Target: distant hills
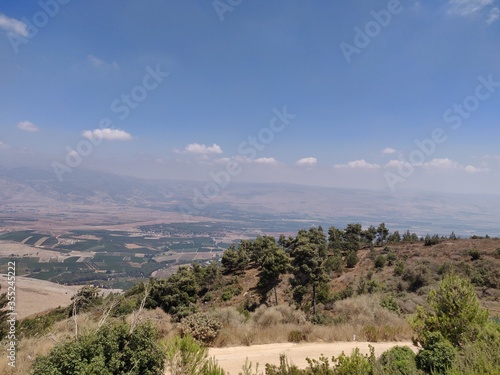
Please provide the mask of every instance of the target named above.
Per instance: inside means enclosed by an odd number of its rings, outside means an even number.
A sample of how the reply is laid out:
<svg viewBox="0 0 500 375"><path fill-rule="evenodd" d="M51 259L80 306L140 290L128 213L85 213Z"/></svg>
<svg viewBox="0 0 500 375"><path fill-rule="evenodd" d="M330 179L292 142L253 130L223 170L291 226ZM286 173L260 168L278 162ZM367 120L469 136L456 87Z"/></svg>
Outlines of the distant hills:
<svg viewBox="0 0 500 375"><path fill-rule="evenodd" d="M313 225L337 225L342 227L351 222L358 222L367 225L385 222L391 230L410 230L419 234L436 233L447 235L454 231L457 235L468 236L473 234L480 235L500 236L500 195L447 194L422 191L400 190L393 194L387 191L318 187L277 183L265 184L230 182L225 188L202 182L167 180L146 180L81 169L66 175L64 181L59 181L51 170L32 168L0 168L0 218L9 211L27 209L31 206L59 209L76 205L122 208L126 210L143 209L165 212L179 212L188 216L198 216L231 222L236 221L245 221L266 232L282 231L287 229L291 231ZM211 195L208 199L203 191L208 191Z"/></svg>

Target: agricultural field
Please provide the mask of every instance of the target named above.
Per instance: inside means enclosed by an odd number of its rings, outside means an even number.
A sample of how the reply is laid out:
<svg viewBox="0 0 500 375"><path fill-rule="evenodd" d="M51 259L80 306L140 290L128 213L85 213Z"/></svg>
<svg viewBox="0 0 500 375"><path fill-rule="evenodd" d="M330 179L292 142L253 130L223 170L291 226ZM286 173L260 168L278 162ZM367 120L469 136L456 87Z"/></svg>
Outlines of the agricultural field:
<svg viewBox="0 0 500 375"><path fill-rule="evenodd" d="M93 284L105 288L114 288L125 289L140 279L148 278L157 271L166 271L170 268L194 262L202 263L219 259L224 249L229 247L231 241L221 242L220 238L224 238L223 228L219 227L214 228L209 224L164 224L140 227L133 231L103 230L76 230L58 235L31 230L7 232L0 235L0 272L5 274L8 261L15 260L18 274L29 277L67 285Z"/></svg>

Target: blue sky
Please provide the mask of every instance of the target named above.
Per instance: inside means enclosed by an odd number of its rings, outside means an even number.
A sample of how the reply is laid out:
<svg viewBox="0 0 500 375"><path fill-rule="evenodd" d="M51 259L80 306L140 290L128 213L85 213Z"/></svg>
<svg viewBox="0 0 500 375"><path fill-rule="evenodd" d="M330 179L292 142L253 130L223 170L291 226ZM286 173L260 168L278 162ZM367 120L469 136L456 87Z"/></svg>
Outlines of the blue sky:
<svg viewBox="0 0 500 375"><path fill-rule="evenodd" d="M33 165L51 168L62 178L78 168L99 169L141 177L210 180L213 174L238 166L231 181L286 182L316 185L394 190L412 188L453 192L497 193L500 180L499 117L500 81L500 0L386 1L267 1L259 0L173 1L50 0L23 2L4 0L0 5L0 166Z"/></svg>

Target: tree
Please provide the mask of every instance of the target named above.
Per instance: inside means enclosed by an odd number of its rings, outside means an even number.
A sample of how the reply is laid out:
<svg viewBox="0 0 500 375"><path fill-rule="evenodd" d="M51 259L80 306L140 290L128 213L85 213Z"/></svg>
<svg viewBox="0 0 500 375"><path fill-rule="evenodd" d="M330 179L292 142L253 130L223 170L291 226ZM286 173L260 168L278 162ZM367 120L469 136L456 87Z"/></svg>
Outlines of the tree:
<svg viewBox="0 0 500 375"><path fill-rule="evenodd" d="M381 223L377 229L377 242L383 245L386 240L389 233L389 229L386 228L385 223Z"/></svg>
<svg viewBox="0 0 500 375"><path fill-rule="evenodd" d="M395 232L391 234L388 238L388 242L397 243L401 241L401 236L399 232L400 231L395 231Z"/></svg>
<svg viewBox="0 0 500 375"><path fill-rule="evenodd" d="M469 280L460 277L454 274L448 274L441 281L437 290L432 290L427 297L429 308L425 309L421 306L418 307L416 314L411 323L413 328L417 335L417 340L425 347L431 334L438 333L456 347L463 345L467 341L474 341L478 334L485 325L488 318L488 314L487 310L482 309L475 291Z"/></svg>
<svg viewBox="0 0 500 375"><path fill-rule="evenodd" d="M277 246L275 238L271 236L262 236L257 238L253 241L252 248L250 255L250 260L256 264L256 265L261 266L262 258L270 248L273 248Z"/></svg>
<svg viewBox="0 0 500 375"><path fill-rule="evenodd" d="M81 311L86 311L97 303L102 300L99 295L99 289L94 286L86 285L75 294L71 299L73 301L73 305L72 313L78 313Z"/></svg>
<svg viewBox="0 0 500 375"><path fill-rule="evenodd" d="M165 279L155 281L150 292L150 298L146 307L153 308L160 307L166 312L179 320L197 310L195 304L197 300L199 287L196 278L191 270L185 267L181 267L176 273Z"/></svg>
<svg viewBox="0 0 500 375"><path fill-rule="evenodd" d="M237 250L233 244L227 249L223 253L221 261L223 266L226 271L232 272L240 270L244 270L248 267L250 260L247 249L247 244L240 244Z"/></svg>
<svg viewBox="0 0 500 375"><path fill-rule="evenodd" d="M308 231L304 230L299 231L291 246L292 266L292 271L294 276L291 281L294 288L294 296L300 302L308 288L312 287L312 301L313 315L316 314L317 291L320 286L328 282L329 278L325 264L327 259L327 247L326 238L322 230L316 228L312 228Z"/></svg>
<svg viewBox="0 0 500 375"><path fill-rule="evenodd" d="M363 232L361 224L356 224L352 223L347 225L341 235L342 249L347 252L350 251L356 251L360 249L362 241L362 234Z"/></svg>
<svg viewBox="0 0 500 375"><path fill-rule="evenodd" d="M266 248L260 260L261 269L259 285L263 288L274 289L275 302L278 306L277 287L281 280L281 276L290 270L290 261L284 250L281 249L275 242Z"/></svg>
<svg viewBox="0 0 500 375"><path fill-rule="evenodd" d="M328 250L334 252L338 251L339 253L342 248L341 245L341 236L342 238L343 231L333 226L329 228L328 233Z"/></svg>
<svg viewBox="0 0 500 375"><path fill-rule="evenodd" d="M368 245L372 245L373 241L376 237L377 232L376 228L372 225L370 225L368 229L363 231L361 235L364 240Z"/></svg>

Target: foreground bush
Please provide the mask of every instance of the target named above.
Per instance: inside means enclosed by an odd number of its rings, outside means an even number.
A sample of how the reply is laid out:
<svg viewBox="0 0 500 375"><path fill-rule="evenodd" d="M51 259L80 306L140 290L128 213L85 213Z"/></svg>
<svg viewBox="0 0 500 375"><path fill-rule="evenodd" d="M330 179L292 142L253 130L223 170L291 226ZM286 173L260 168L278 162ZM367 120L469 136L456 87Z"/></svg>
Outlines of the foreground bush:
<svg viewBox="0 0 500 375"><path fill-rule="evenodd" d="M415 360L415 354L410 348L406 346L402 347L401 346L397 346L390 349L383 353L378 360L379 370L380 373L385 374L412 375L417 374L420 372L418 372Z"/></svg>
<svg viewBox="0 0 500 375"><path fill-rule="evenodd" d="M60 344L54 347L47 356L38 357L34 364L32 375L88 375L92 374L107 375L127 374L132 375L159 375L163 373L165 354L156 343L157 334L153 327L148 324L138 325L134 331L130 333L130 326L125 323L105 327L98 331L78 338L78 340Z"/></svg>
<svg viewBox="0 0 500 375"><path fill-rule="evenodd" d="M227 375L223 369L218 366L214 359L208 359L208 349L205 347L191 336L189 335L182 337L177 336L166 344L166 366L170 375Z"/></svg>
<svg viewBox="0 0 500 375"><path fill-rule="evenodd" d="M481 308L478 298L474 289L469 280L460 277L453 274L447 274L439 284L438 290L432 290L429 294L427 300L429 305L429 309L425 309L420 306L417 310L416 314L412 322L412 327L417 335L417 341L425 348L427 344L427 336L433 333L439 333L455 347L460 347L466 342L474 341L486 324L488 317L488 312Z"/></svg>

